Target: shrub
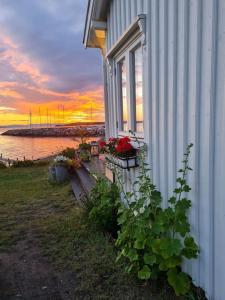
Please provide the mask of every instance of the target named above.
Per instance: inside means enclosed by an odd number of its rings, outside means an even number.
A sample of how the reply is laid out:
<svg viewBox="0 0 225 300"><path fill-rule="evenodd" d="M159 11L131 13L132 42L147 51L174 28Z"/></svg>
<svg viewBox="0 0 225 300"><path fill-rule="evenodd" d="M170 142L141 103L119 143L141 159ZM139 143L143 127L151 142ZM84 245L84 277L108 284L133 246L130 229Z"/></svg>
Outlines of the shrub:
<svg viewBox="0 0 225 300"><path fill-rule="evenodd" d="M30 167L34 166L34 161L30 160L16 160L18 161L14 161L12 165L12 167L17 168Z"/></svg>
<svg viewBox="0 0 225 300"><path fill-rule="evenodd" d="M76 155L76 150L74 148L70 148L68 147L62 151L59 155L65 156L66 157L70 159L74 159Z"/></svg>
<svg viewBox="0 0 225 300"><path fill-rule="evenodd" d="M79 145L79 149L82 150L89 150L90 152L91 148L91 144L87 143L82 143L80 144Z"/></svg>
<svg viewBox="0 0 225 300"><path fill-rule="evenodd" d="M0 169L5 169L6 167L5 163L4 163L0 161Z"/></svg>
<svg viewBox="0 0 225 300"><path fill-rule="evenodd" d="M117 234L118 228L117 217L119 198L119 191L117 185L108 181L105 177L98 177L96 184L90 193L89 198L86 204L86 208L88 213L89 220L97 225L99 228L109 232L115 237Z"/></svg>
<svg viewBox="0 0 225 300"><path fill-rule="evenodd" d="M145 151L142 147L139 153L140 159L140 171L139 176L134 184L133 192L123 193L127 203L126 205L121 204L119 211L119 217L118 221L121 227L116 244L120 251L118 256L118 260L123 259L126 266L126 271L135 273L140 280L156 279L166 274L168 282L174 288L176 295L184 295L189 293L190 281L189 276L181 271L181 265L184 258L188 259L197 258L199 250L198 247L190 233L190 225L188 221L187 213L191 206L191 201L186 196L191 189L186 182L187 171L192 169L188 165L188 160L192 143L187 147L187 151L184 155L183 168L179 170L181 176L177 178L178 187L174 191L174 195L169 199L167 208L161 208L162 199L161 194L156 188L151 180L148 167L145 161ZM122 183L117 173L118 183L122 188Z"/></svg>

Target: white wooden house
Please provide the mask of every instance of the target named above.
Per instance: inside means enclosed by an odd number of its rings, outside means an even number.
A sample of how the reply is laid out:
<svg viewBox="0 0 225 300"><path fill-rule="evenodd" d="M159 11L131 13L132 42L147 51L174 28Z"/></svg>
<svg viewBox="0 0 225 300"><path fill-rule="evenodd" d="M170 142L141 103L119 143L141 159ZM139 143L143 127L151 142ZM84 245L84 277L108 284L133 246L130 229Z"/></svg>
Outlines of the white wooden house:
<svg viewBox="0 0 225 300"><path fill-rule="evenodd" d="M188 180L192 188L191 197L193 204L190 215L192 231L200 247L201 252L198 260L185 263L184 268L192 277L195 283L205 290L209 299L225 300L225 0L89 0L84 36L84 47L100 48L102 52L104 71L106 127L108 136L127 135L129 129L134 130L148 144L150 162L154 182L162 192L164 199L172 192L185 147L190 142L195 143L191 158L191 164L194 170L189 176Z"/></svg>

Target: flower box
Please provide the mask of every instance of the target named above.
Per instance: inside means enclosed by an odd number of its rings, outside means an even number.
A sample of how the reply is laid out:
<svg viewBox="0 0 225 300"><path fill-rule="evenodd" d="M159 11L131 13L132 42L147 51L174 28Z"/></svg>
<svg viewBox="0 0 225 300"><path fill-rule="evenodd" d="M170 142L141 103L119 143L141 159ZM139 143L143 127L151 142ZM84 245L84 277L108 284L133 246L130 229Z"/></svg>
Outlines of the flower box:
<svg viewBox="0 0 225 300"><path fill-rule="evenodd" d="M120 168L130 170L128 169L134 168L138 166L137 156L136 155L128 157L121 157L110 155L106 155L106 161L110 164L120 167Z"/></svg>

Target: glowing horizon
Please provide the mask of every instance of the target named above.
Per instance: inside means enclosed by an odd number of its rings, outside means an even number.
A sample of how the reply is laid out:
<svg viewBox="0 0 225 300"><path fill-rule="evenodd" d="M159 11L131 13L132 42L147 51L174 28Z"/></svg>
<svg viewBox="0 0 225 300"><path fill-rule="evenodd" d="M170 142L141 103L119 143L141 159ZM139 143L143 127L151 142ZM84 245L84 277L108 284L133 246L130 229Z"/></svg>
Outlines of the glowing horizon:
<svg viewBox="0 0 225 300"><path fill-rule="evenodd" d="M101 64L95 52L84 50L81 41L86 3L78 1L69 0L64 4L59 0L49 0L48 2L41 0L21 0L20 2L0 3L1 14L0 23L1 27L0 40L0 126L17 125L27 125L30 121L30 113L34 124L86 122L97 122L104 121L103 92L101 81ZM33 19L40 20L40 22L33 22ZM23 14L23 20L20 19Z"/></svg>

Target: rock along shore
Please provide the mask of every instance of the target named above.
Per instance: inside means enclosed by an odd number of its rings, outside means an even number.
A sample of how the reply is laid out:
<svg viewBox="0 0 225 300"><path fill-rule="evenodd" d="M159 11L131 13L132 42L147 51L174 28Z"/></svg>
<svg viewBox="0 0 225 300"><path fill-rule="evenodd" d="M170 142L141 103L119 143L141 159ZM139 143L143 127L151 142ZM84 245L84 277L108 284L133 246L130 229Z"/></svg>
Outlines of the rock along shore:
<svg viewBox="0 0 225 300"><path fill-rule="evenodd" d="M12 129L5 131L7 132L2 133L2 135L12 136L31 137L77 137L84 136L88 137L99 136L104 136L105 134L105 128L104 126L94 125L90 126L84 126L62 127L43 128L23 129Z"/></svg>

